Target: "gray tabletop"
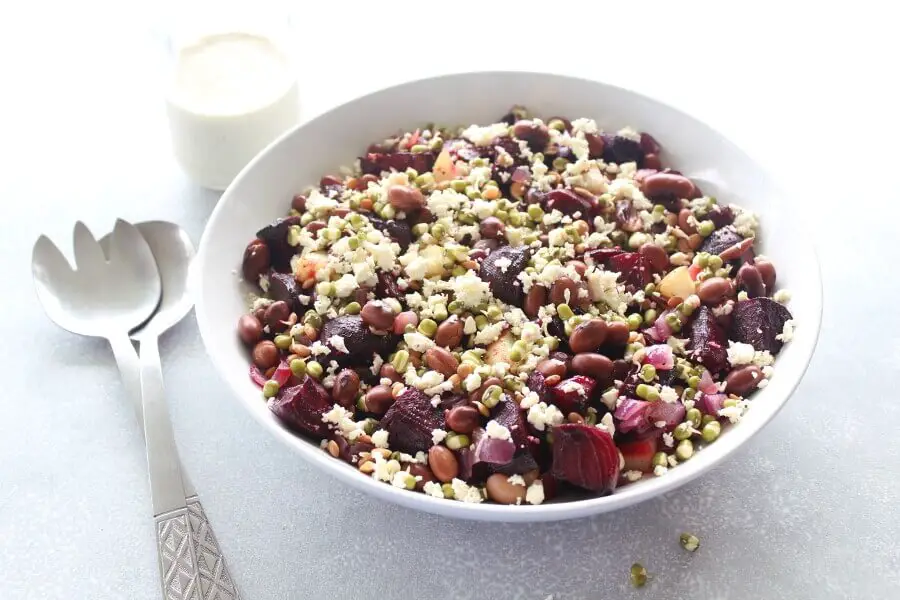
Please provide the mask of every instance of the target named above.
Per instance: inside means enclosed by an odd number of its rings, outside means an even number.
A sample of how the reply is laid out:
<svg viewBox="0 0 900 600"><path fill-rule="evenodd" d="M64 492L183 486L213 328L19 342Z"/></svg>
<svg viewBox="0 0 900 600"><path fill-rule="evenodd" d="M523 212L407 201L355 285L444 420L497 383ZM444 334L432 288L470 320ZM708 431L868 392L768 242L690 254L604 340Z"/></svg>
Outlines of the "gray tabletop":
<svg viewBox="0 0 900 600"><path fill-rule="evenodd" d="M897 262L897 93L885 79L885 58L899 54L886 19L865 10L821 12L813 30L800 12L742 14L665 12L635 18L590 4L580 14L585 23L607 23L602 36L572 35L564 55L543 51L519 58L483 46L477 62L460 62L459 54L430 50L392 70L392 53L357 69L378 31L391 32L395 20L374 6L341 24L344 59L311 52L301 65L305 116L376 87L441 71L505 67L563 71L603 79L650 93L702 117L746 147L782 178L793 202L806 206L817 227L826 298L822 337L810 369L790 403L768 427L722 468L671 494L613 514L572 522L537 525L492 525L442 519L371 500L314 471L255 424L217 379L191 316L163 338L161 352L178 443L246 599L406 598L423 599L490 598L883 598L900 596L900 435L900 405L896 385L900 362ZM141 440L106 344L61 332L42 314L30 284L31 245L41 231L64 243L79 218L100 235L111 228L114 218L176 220L197 242L218 195L192 186L172 161L159 91L148 71L152 56L147 13L104 7L105 21L88 21L86 2L50 20L36 8L0 25L4 83L0 124L0 255L3 264L0 360L0 595L5 600L159 598L145 461ZM298 42L301 50L327 47L342 14L341 2L299 15L310 20ZM533 18L481 7L478 18L507 32L538 27ZM640 560L652 575L646 588L632 590L627 569ZM681 531L692 531L702 539L699 551L689 555L677 543Z"/></svg>

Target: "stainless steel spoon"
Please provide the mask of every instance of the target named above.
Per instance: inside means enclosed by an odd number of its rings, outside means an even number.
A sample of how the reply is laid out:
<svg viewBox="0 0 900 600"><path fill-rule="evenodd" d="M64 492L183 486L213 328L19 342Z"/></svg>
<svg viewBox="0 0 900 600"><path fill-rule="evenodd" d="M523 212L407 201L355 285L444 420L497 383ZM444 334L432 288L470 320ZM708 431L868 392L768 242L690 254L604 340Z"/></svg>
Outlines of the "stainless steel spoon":
<svg viewBox="0 0 900 600"><path fill-rule="evenodd" d="M147 394L164 394L162 374L158 346L158 337L185 317L194 305L188 291L188 282L195 250L189 236L176 224L162 221L150 221L136 224L154 255L162 282L162 299L158 308L151 318L139 329L132 331L131 338L140 343L140 359L132 350L129 356L123 357L130 382L126 385L143 431L142 395ZM185 471L181 469L183 492L181 501L186 503L199 574L198 587L199 599L239 600L240 594L231 576L208 519L196 492ZM111 242L110 235L100 241L105 249ZM180 500L176 496L170 500L176 503ZM167 499L158 499L165 503Z"/></svg>

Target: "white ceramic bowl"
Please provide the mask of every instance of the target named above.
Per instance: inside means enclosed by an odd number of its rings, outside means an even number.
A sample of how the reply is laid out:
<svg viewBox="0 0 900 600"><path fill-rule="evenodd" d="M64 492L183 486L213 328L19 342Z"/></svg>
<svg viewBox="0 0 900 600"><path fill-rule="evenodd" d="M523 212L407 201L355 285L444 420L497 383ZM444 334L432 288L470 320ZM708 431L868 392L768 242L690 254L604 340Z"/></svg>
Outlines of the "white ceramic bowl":
<svg viewBox="0 0 900 600"><path fill-rule="evenodd" d="M379 91L343 105L291 131L264 150L241 173L222 196L204 231L196 263L196 313L202 337L216 368L249 413L275 437L322 470L366 493L412 508L453 517L497 521L544 521L574 518L618 509L669 491L712 469L759 431L782 408L800 380L812 356L819 331L822 304L819 268L801 212L791 210L770 176L740 149L702 122L650 98L606 84L556 75L518 72L458 74L417 81ZM235 334L235 326L244 309L248 289L239 278L243 249L258 229L287 212L292 195L353 160L371 143L395 132L430 122L452 124L493 123L514 104L524 104L536 115L594 118L602 128L616 130L626 125L652 133L664 148L663 160L698 181L704 192L757 211L762 224L762 250L775 261L779 285L792 291L791 310L797 323L795 339L779 354L771 384L753 396L753 405L740 424L727 430L719 440L662 477L650 477L622 487L610 496L532 506L461 503L401 490L358 473L353 467L334 459L307 440L289 431L270 413L257 388L248 377L249 356Z"/></svg>

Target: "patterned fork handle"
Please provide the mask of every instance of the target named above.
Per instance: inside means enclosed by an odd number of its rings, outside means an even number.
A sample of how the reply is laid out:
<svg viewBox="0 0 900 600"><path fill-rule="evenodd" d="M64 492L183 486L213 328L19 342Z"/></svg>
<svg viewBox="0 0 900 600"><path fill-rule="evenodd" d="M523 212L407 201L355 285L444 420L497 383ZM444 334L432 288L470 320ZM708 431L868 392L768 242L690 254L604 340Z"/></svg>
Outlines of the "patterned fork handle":
<svg viewBox="0 0 900 600"><path fill-rule="evenodd" d="M188 500L187 508L158 516L156 520L159 566L166 600L240 600L240 595L227 569L224 557L221 552L202 506L197 497Z"/></svg>

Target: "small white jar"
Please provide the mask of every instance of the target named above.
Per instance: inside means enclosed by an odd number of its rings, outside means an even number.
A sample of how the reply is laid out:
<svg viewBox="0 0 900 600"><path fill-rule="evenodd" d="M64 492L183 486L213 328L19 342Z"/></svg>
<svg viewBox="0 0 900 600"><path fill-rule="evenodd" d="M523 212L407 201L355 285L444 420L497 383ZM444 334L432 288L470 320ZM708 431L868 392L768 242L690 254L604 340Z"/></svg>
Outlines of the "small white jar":
<svg viewBox="0 0 900 600"><path fill-rule="evenodd" d="M296 71L288 53L272 30L232 21L206 22L200 27L193 27L170 39L170 66L166 97L168 119L175 157L188 176L202 186L216 190L224 190L251 159L271 142L299 121L299 103Z"/></svg>

